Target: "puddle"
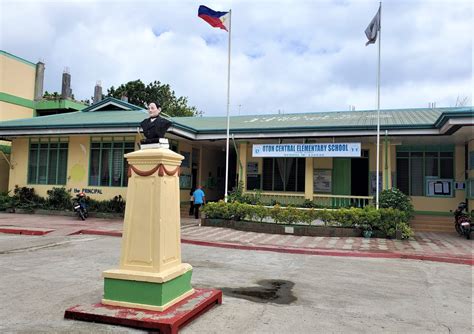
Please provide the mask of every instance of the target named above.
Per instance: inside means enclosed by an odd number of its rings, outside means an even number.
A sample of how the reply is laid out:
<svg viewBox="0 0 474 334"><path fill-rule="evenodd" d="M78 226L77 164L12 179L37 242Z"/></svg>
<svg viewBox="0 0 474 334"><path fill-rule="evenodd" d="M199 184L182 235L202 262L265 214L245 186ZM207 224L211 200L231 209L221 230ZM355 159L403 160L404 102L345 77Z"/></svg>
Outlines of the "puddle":
<svg viewBox="0 0 474 334"><path fill-rule="evenodd" d="M240 298L259 303L270 303L287 305L294 302L298 299L293 295L292 290L294 283L290 281L282 280L261 280L256 283L260 286L251 287L229 288L227 287L219 288L225 295L237 298Z"/></svg>

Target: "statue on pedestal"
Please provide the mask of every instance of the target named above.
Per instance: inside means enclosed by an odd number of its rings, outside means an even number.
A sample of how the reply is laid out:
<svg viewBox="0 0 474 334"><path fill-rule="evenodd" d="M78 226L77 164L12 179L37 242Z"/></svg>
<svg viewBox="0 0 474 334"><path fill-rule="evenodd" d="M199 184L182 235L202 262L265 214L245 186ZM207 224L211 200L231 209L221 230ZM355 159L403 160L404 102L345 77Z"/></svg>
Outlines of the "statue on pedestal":
<svg viewBox="0 0 474 334"><path fill-rule="evenodd" d="M166 132L172 124L169 120L159 116L161 112L161 106L159 102L153 102L148 104L148 108L149 118L142 121L140 125L146 138L146 139L141 140L141 144L151 144L160 143L160 138L164 138Z"/></svg>

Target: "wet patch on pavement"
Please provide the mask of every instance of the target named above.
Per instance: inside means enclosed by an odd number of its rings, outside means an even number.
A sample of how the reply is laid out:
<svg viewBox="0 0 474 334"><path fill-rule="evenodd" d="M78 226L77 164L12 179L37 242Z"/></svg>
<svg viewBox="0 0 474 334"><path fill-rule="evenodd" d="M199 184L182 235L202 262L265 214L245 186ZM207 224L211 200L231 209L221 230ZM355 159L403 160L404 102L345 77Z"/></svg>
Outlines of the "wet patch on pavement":
<svg viewBox="0 0 474 334"><path fill-rule="evenodd" d="M298 299L293 294L292 289L294 286L293 282L285 280L261 280L256 283L260 286L233 288L225 287L219 288L225 295L236 298L240 298L259 303L270 303L286 305L294 302Z"/></svg>

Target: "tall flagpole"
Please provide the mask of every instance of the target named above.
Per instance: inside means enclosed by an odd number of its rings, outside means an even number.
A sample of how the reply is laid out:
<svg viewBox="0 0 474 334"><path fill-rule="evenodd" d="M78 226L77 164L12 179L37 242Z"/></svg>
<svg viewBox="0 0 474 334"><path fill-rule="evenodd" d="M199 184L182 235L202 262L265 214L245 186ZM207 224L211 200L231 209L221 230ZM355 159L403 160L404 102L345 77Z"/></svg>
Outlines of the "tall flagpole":
<svg viewBox="0 0 474 334"><path fill-rule="evenodd" d="M379 194L380 190L379 184L380 178L379 173L380 167L379 169L380 161L380 79L381 49L381 17L382 13L381 9L382 3L380 0L379 7L379 20L380 24L379 25L378 48L378 58L377 81L377 132L376 165L376 209L379 210Z"/></svg>
<svg viewBox="0 0 474 334"><path fill-rule="evenodd" d="M229 139L230 117L230 72L231 50L231 10L229 10L229 30L228 35L229 33L228 40L228 66L227 89L227 121L226 144L226 159L225 182L225 194L224 201L227 202L228 200L228 194L229 160Z"/></svg>

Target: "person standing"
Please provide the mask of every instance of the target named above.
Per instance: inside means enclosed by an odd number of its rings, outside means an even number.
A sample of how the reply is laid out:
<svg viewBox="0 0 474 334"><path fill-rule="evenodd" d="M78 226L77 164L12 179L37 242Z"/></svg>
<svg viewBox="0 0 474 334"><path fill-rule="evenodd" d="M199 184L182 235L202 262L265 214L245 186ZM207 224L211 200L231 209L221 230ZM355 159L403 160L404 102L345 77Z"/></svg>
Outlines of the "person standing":
<svg viewBox="0 0 474 334"><path fill-rule="evenodd" d="M199 185L193 194L194 200L194 213L195 219L199 219L199 209L204 203L205 205L205 194L203 190L202 191L202 186Z"/></svg>

